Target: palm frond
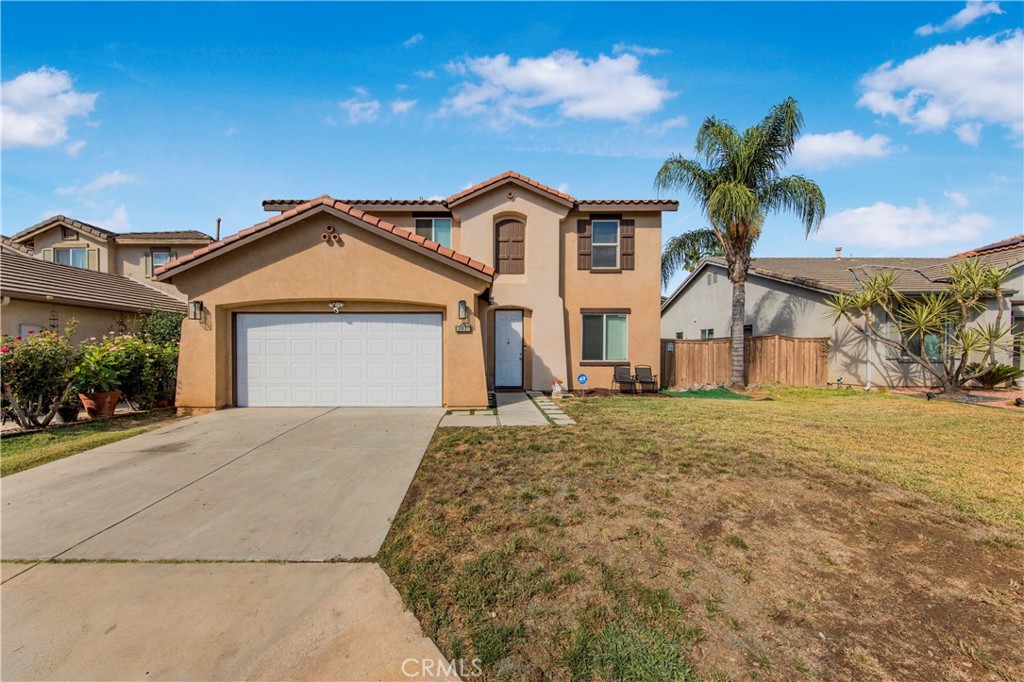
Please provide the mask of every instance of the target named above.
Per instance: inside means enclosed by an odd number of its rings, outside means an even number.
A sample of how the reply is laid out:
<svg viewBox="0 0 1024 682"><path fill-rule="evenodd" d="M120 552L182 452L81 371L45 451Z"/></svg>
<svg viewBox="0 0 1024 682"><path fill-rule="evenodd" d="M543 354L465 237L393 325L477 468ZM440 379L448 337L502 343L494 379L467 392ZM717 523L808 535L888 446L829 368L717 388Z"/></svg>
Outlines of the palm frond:
<svg viewBox="0 0 1024 682"><path fill-rule="evenodd" d="M702 260L711 256L722 256L722 248L718 236L713 229L704 228L689 231L673 237L667 241L662 252L661 263L661 278L663 286L667 285L670 279L680 270L693 271Z"/></svg>
<svg viewBox="0 0 1024 682"><path fill-rule="evenodd" d="M818 228L825 214L826 207L823 193L816 183L802 176L796 175L776 179L761 189L761 202L766 213L782 210L794 213L800 220L805 230L805 235L809 235Z"/></svg>

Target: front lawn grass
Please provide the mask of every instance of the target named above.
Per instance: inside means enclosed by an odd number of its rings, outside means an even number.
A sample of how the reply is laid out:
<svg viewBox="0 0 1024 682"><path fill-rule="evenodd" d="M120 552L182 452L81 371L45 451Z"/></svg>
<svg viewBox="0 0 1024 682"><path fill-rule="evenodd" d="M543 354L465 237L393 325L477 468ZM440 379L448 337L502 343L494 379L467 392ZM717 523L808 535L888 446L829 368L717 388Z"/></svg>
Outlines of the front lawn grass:
<svg viewBox="0 0 1024 682"><path fill-rule="evenodd" d="M713 389L699 390L673 391L665 390L659 391L663 394L674 397L685 398L708 399L741 400L751 400L750 396L733 392L726 388L722 387L712 388Z"/></svg>
<svg viewBox="0 0 1024 682"><path fill-rule="evenodd" d="M119 441L157 428L177 418L173 410L161 410L148 413L99 421L85 421L80 424L56 427L46 431L23 436L5 437L0 444L0 475L6 476L97 447Z"/></svg>
<svg viewBox="0 0 1024 682"><path fill-rule="evenodd" d="M486 680L943 679L954 669L985 677L1015 679L1024 668L1024 655L1012 643L1024 639L1020 567L1024 562L1024 476L1019 441L1024 415L949 403L941 404L862 392L771 387L762 393L773 399L748 401L641 399L632 396L564 401L577 426L552 428L438 429L378 559L427 633L450 659L479 660Z"/></svg>

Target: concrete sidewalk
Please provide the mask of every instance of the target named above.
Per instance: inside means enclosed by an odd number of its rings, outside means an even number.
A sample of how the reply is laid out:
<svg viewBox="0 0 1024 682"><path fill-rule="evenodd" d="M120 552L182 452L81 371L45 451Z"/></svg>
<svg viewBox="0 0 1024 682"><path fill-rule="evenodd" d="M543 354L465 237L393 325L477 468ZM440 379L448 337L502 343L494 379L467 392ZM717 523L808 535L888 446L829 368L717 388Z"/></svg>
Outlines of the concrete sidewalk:
<svg viewBox="0 0 1024 682"><path fill-rule="evenodd" d="M454 412L444 417L439 426L444 427L486 427L509 426L513 427L563 425L576 424L548 398L539 392L496 392L497 408L494 412L479 410L474 414L467 412Z"/></svg>
<svg viewBox="0 0 1024 682"><path fill-rule="evenodd" d="M8 580L0 589L3 603L2 640L2 680L384 680L459 679L435 674L445 660L432 641L423 636L418 622L405 608L384 572L374 564L283 564L249 563L185 564L90 563L37 565ZM27 566L2 564L4 580Z"/></svg>

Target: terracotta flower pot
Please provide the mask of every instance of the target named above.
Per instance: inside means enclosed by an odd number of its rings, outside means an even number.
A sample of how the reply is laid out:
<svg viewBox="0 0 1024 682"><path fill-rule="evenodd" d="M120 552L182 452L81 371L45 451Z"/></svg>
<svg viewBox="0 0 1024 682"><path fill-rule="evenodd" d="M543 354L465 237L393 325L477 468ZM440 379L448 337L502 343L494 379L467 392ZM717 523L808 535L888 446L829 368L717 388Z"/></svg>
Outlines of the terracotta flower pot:
<svg viewBox="0 0 1024 682"><path fill-rule="evenodd" d="M111 391L86 394L79 394L79 398L86 410L89 417L93 419L111 417L114 413L121 396L120 391Z"/></svg>

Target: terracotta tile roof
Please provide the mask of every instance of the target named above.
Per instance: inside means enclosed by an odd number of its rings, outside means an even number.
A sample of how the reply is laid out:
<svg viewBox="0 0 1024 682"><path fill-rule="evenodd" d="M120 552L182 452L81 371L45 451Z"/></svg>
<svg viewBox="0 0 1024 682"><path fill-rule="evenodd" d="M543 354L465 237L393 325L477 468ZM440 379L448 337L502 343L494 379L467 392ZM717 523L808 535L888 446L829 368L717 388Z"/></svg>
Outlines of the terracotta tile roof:
<svg viewBox="0 0 1024 682"><path fill-rule="evenodd" d="M3 249L0 253L0 288L5 296L30 300L46 301L86 307L134 312L156 309L182 313L186 312L186 303L160 290L128 277L92 271L49 262Z"/></svg>
<svg viewBox="0 0 1024 682"><path fill-rule="evenodd" d="M495 272L493 268L402 228L397 227L379 218L326 195L317 198L298 205L265 221L196 250L157 269L154 273L160 280L208 255L259 234L281 223L309 212L326 208L336 210L346 214L370 229L385 232L403 240L406 245L414 249L434 253L455 263L469 268L486 277L493 277Z"/></svg>
<svg viewBox="0 0 1024 682"><path fill-rule="evenodd" d="M114 236L115 232L62 215L55 215L17 233L10 238L15 242L20 242L29 238L35 234L50 228L58 224L74 228L93 235L103 239L108 239Z"/></svg>
<svg viewBox="0 0 1024 682"><path fill-rule="evenodd" d="M508 180L517 181L569 203L575 204L576 200L568 194L540 183L514 171L507 171L446 198L447 205L455 204L495 185Z"/></svg>
<svg viewBox="0 0 1024 682"><path fill-rule="evenodd" d="M623 200L613 199L586 200L582 199L577 202L577 210L586 211L590 211L599 210L603 208L622 208L655 207L661 210L669 210L673 211L678 210L679 202L675 200L659 199L627 199Z"/></svg>
<svg viewBox="0 0 1024 682"><path fill-rule="evenodd" d="M125 232L115 234L115 241L129 240L136 241L201 241L210 242L214 241L213 237L200 231L194 230L178 230L176 231L147 231Z"/></svg>
<svg viewBox="0 0 1024 682"><path fill-rule="evenodd" d="M339 199L344 203L350 206L362 209L363 207L387 210L429 210L436 209L447 210L447 205L444 200L424 199ZM309 200L283 199L263 200L262 205L265 211L282 211L297 205L304 203Z"/></svg>
<svg viewBox="0 0 1024 682"><path fill-rule="evenodd" d="M1024 234L1022 234L979 247L960 253L953 255L952 258L961 258L972 257L987 253L1010 250L1024 247Z"/></svg>

